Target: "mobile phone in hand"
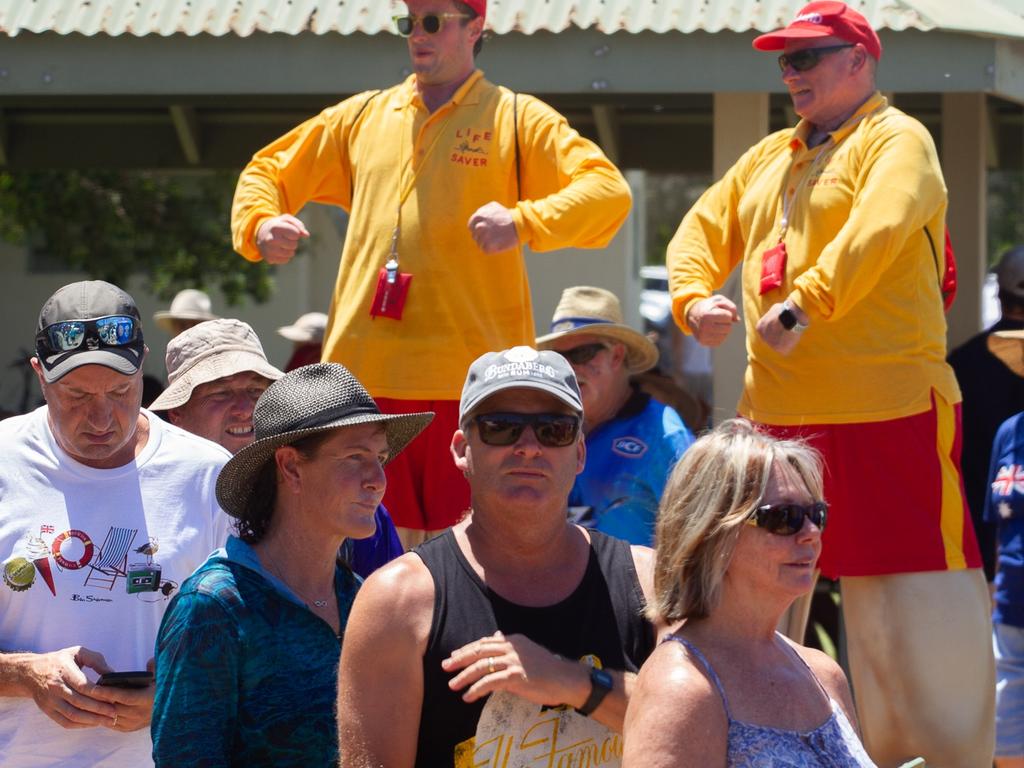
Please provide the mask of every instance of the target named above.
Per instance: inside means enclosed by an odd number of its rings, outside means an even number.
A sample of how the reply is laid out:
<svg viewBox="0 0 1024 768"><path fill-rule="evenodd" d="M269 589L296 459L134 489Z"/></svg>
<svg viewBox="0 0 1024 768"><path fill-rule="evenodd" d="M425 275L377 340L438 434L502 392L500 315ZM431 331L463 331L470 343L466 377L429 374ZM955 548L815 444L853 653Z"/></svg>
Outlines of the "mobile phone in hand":
<svg viewBox="0 0 1024 768"><path fill-rule="evenodd" d="M102 674L97 681L97 685L127 688L145 688L152 684L154 677L152 672L148 671L126 671L122 672L115 672Z"/></svg>

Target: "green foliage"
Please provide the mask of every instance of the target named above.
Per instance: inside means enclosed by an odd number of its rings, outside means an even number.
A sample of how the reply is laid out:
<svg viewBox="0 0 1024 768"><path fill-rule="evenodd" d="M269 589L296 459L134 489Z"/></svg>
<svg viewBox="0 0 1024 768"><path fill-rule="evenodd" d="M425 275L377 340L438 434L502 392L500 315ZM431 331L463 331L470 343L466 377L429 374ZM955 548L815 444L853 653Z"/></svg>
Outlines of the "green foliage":
<svg viewBox="0 0 1024 768"><path fill-rule="evenodd" d="M1024 172L1017 170L1002 169L990 171L988 178L988 264L993 267L1005 251L1014 246L1024 242Z"/></svg>
<svg viewBox="0 0 1024 768"><path fill-rule="evenodd" d="M151 292L166 301L183 287L219 288L230 305L248 298L263 303L272 293L271 268L264 263L250 263L233 252L229 228L230 206L236 176L224 172L184 176L150 172L107 170L47 170L0 173L0 238L27 246L69 269L83 271L93 278L123 284L126 275L144 274Z"/></svg>

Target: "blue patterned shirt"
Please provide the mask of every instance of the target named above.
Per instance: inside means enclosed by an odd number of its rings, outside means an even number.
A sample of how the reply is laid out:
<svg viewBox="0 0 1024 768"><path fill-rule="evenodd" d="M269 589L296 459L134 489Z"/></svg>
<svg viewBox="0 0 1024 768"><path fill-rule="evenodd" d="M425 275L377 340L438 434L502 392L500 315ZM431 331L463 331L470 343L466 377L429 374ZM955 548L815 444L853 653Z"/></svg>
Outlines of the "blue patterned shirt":
<svg viewBox="0 0 1024 768"><path fill-rule="evenodd" d="M678 460L693 441L693 436L675 409L637 390L615 418L598 426L586 438L586 466L577 477L569 499L570 517L573 521L639 545L652 546L659 502L670 472Z"/></svg>
<svg viewBox="0 0 1024 768"><path fill-rule="evenodd" d="M225 766L332 766L337 763L336 680L341 642L329 625L312 613L286 585L263 569L252 547L232 536L224 549L217 550L186 580L166 612L158 635L156 654L156 695L151 726L155 765L206 768ZM344 628L360 581L345 566L338 566L335 578L340 624Z"/></svg>

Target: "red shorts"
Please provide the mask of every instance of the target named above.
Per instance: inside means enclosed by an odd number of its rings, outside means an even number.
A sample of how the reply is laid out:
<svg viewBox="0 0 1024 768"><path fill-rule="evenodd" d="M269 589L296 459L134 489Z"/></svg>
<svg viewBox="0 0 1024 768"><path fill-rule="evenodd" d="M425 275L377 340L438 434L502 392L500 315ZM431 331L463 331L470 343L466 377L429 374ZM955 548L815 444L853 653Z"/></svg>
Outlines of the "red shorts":
<svg viewBox="0 0 1024 768"><path fill-rule="evenodd" d="M879 422L794 426L763 425L769 433L782 438L801 437L821 453L825 463L824 490L829 512L819 567L828 578L980 568L980 554L964 495L960 466L962 432L960 404L951 405L933 390L931 410L912 416Z"/></svg>
<svg viewBox="0 0 1024 768"><path fill-rule="evenodd" d="M397 414L426 411L434 411L436 415L427 428L408 445L385 469L388 483L383 502L397 527L429 531L439 530L452 526L465 515L470 505L469 484L456 468L450 451L451 439L458 426L458 401L442 400L401 400L386 398L374 398L382 413Z"/></svg>

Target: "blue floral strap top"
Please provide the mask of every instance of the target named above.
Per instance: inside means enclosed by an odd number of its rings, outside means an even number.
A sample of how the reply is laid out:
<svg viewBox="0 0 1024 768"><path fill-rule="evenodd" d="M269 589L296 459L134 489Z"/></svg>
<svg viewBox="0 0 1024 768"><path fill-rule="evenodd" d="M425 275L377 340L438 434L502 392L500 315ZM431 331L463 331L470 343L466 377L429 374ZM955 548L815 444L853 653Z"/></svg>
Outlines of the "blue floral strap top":
<svg viewBox="0 0 1024 768"><path fill-rule="evenodd" d="M732 768L877 768L866 753L854 729L838 704L829 696L808 666L809 672L830 703L831 714L823 724L807 732L775 728L742 722L733 718L722 683L706 657L688 641L675 635L670 635L666 638L681 643L704 668L720 695L728 722L727 767Z"/></svg>

